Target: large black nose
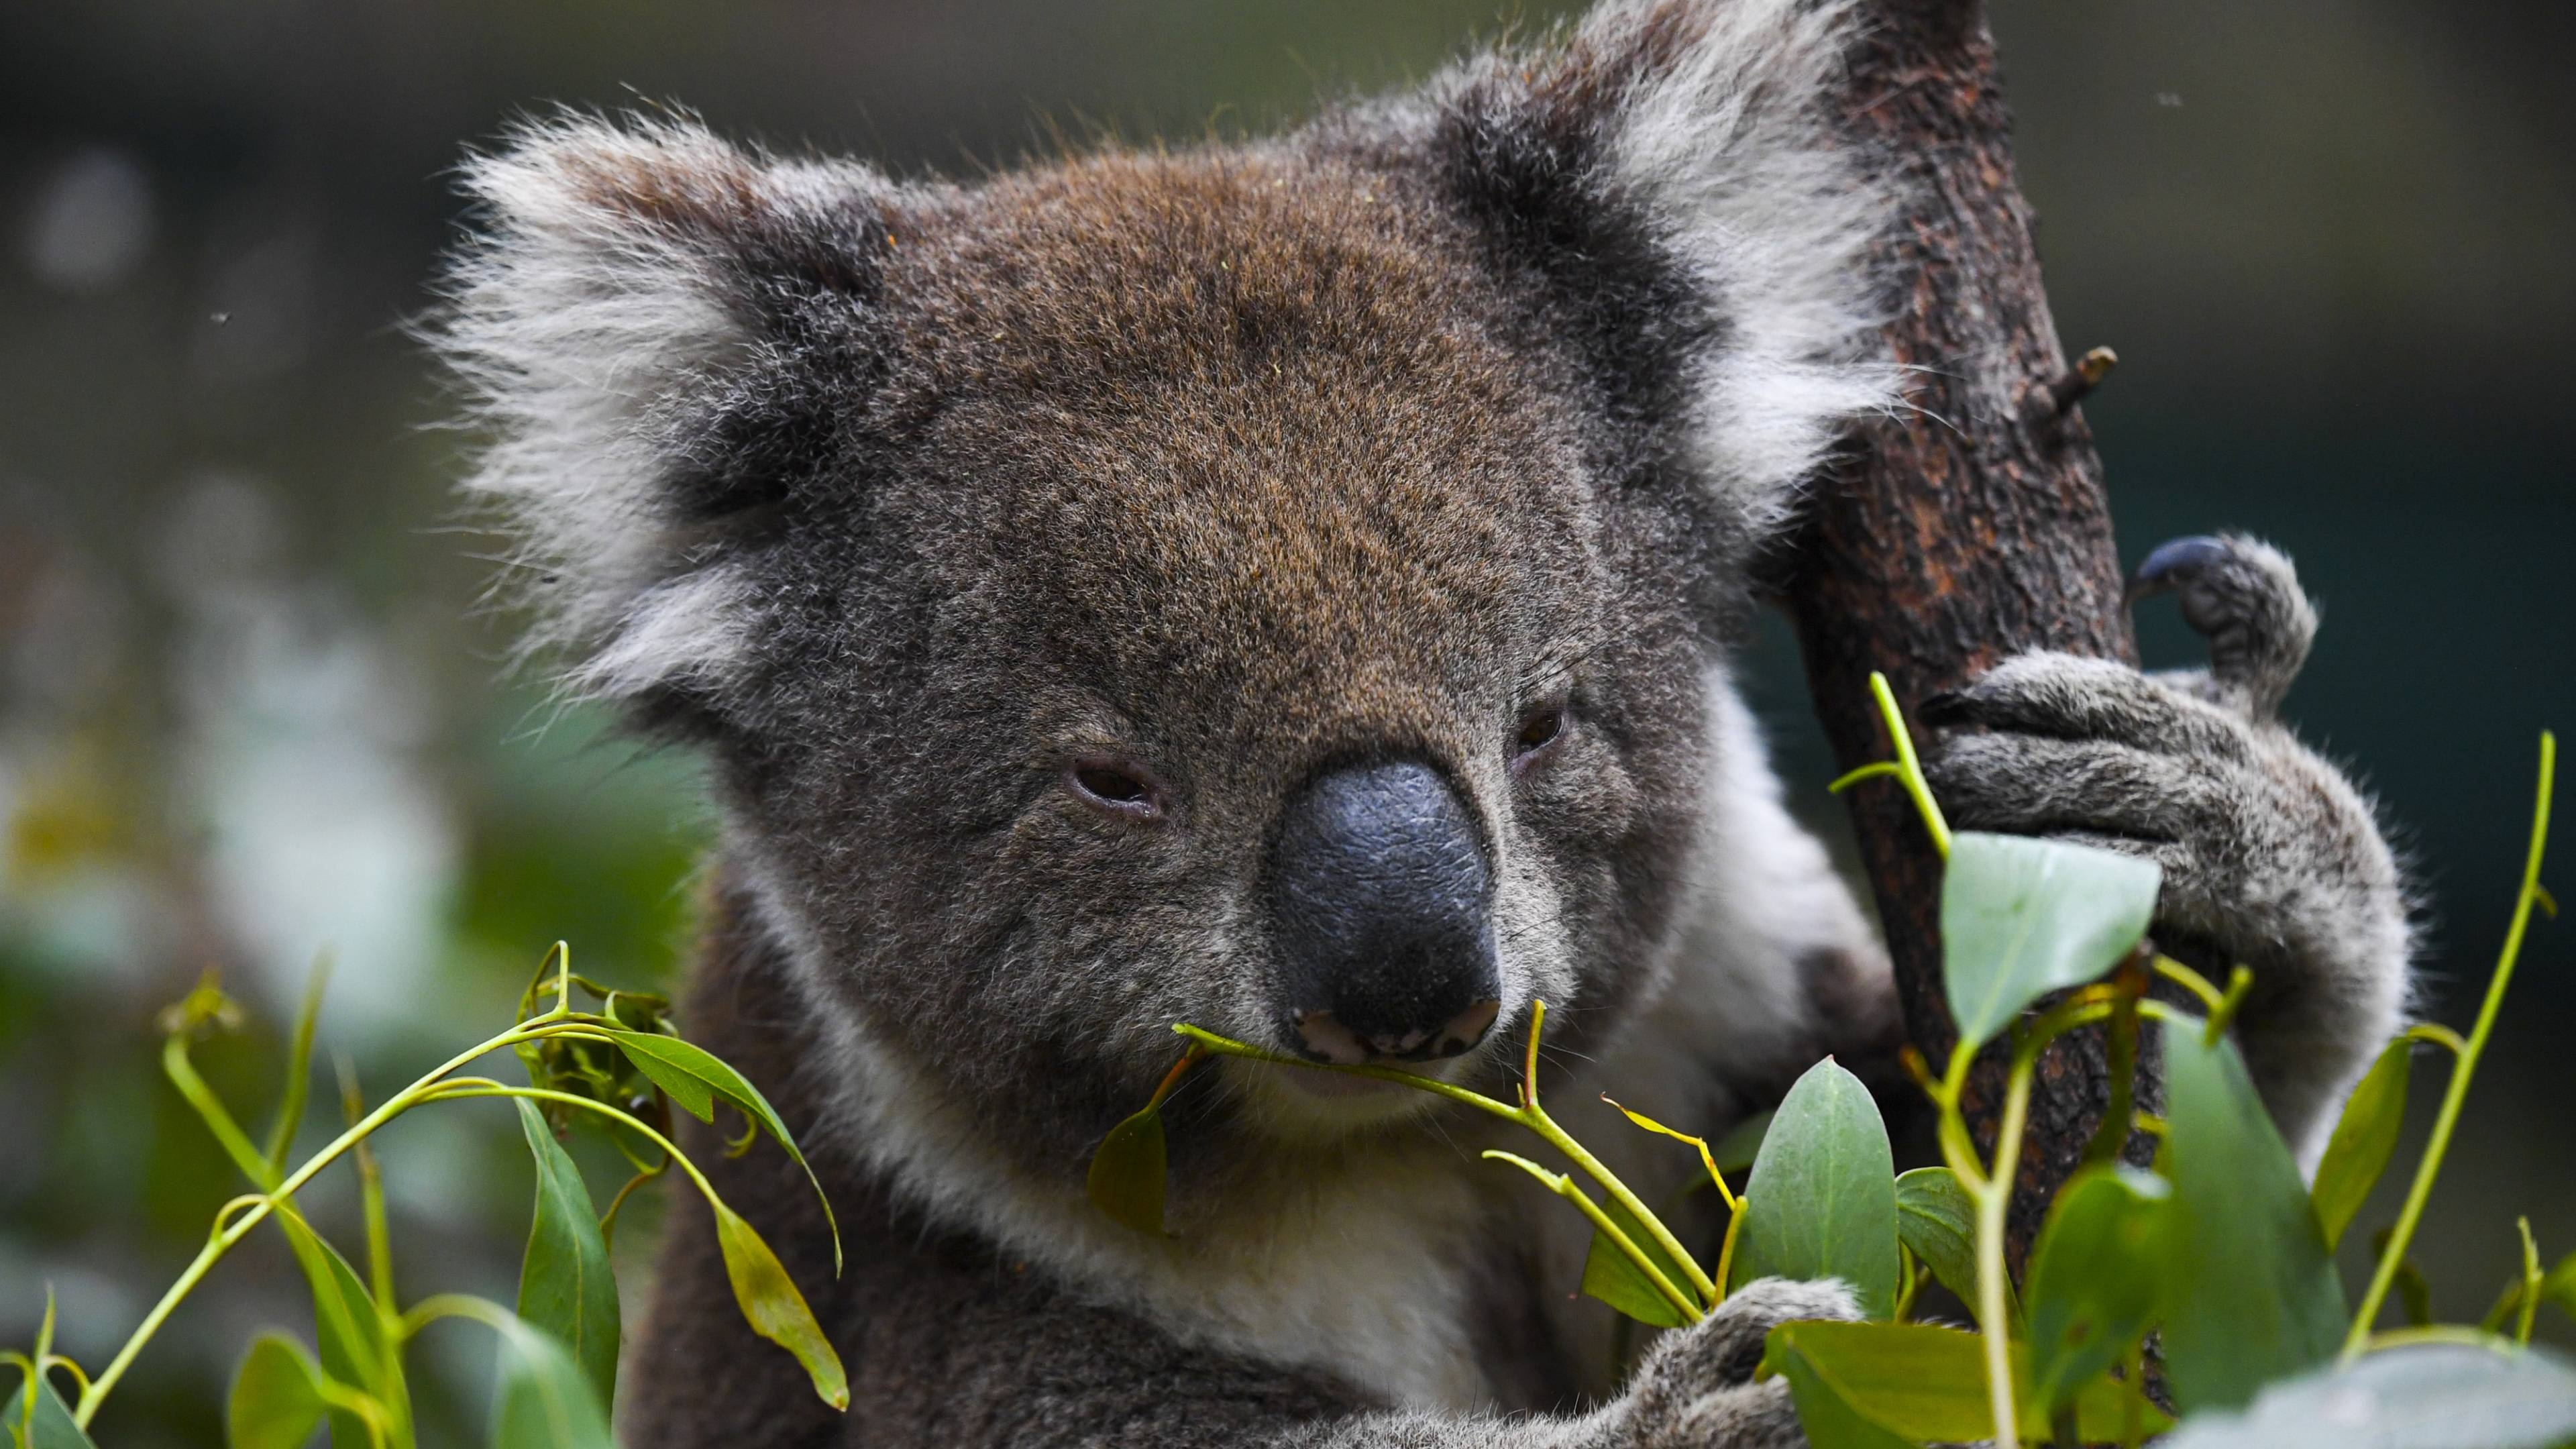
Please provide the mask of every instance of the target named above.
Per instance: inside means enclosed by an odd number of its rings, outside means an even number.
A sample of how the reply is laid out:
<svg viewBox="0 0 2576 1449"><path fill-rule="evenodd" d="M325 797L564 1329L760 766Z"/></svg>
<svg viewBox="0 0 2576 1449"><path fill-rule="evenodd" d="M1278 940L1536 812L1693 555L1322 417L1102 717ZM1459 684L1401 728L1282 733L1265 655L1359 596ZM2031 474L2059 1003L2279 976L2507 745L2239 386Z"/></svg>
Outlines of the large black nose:
<svg viewBox="0 0 2576 1449"><path fill-rule="evenodd" d="M1270 899L1287 1008L1297 1039L1310 1055L1349 1064L1381 1056L1419 1060L1457 1055L1480 1041L1499 1010L1500 989L1490 922L1491 881L1472 821L1446 779L1422 763L1400 761L1347 767L1320 776L1289 802L1273 854Z"/></svg>

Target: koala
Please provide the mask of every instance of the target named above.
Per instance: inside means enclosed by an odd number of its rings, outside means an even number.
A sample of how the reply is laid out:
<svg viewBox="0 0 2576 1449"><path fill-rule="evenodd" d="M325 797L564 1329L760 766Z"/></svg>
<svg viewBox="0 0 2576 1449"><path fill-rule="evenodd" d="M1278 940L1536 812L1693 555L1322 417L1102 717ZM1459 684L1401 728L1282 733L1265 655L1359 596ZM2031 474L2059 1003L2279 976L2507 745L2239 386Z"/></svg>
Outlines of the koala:
<svg viewBox="0 0 2576 1449"><path fill-rule="evenodd" d="M481 227L455 260L438 340L486 437L469 486L515 536L536 651L580 694L704 759L720 822L687 1018L693 1036L746 1069L800 1135L839 1217L846 1271L801 1177L774 1152L727 1159L709 1131L688 1138L727 1199L768 1234L851 1370L846 1417L739 1322L704 1214L679 1206L626 1382L625 1435L635 1445L1771 1446L1802 1443L1784 1385L1752 1377L1771 1325L1854 1312L1840 1285L1759 1282L1616 1371L1608 1309L1577 1299L1585 1224L1477 1158L1499 1129L1425 1095L1323 1071L1218 1060L1171 1101L1168 1234L1132 1232L1086 1201L1088 1154L1173 1065L1181 1020L1316 1062L1383 1062L1507 1092L1536 1001L1550 1008L1541 1083L1566 1120L1652 1201L1680 1188L1695 1164L1588 1104L1602 1090L1662 1119L1722 1132L1827 1052L1883 1060L1895 1036L1885 955L1823 848L1791 818L1732 671L1801 488L1851 420L1901 405L1900 375L1877 354L1869 246L1900 198L1827 111L1856 19L1845 0L1615 0L1565 31L1467 58L1409 95L1343 104L1276 139L1076 154L960 184L731 145L689 119L553 117L464 168ZM2162 862L2160 922L2260 971L2241 1036L2287 1137L2303 1146L2406 1006L2406 893L2368 802L2274 717L2316 623L2286 559L2252 540L2212 537L2158 551L2139 587L2174 590L2215 647L2209 669L2174 676L2033 653L1926 708L1936 786L1958 824L2081 838Z"/></svg>

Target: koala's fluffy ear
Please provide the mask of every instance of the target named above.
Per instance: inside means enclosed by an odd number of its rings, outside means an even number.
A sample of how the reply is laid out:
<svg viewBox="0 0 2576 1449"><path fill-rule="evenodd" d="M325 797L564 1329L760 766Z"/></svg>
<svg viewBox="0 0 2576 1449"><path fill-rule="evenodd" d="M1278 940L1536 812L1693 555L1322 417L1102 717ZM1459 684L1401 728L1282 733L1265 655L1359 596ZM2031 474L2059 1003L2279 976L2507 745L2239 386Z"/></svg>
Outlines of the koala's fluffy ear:
<svg viewBox="0 0 2576 1449"><path fill-rule="evenodd" d="M430 336L465 387L471 416L490 436L468 489L493 505L516 542L513 576L539 618L528 644L561 653L568 686L588 695L652 702L676 693L706 695L737 671L759 607L737 557L759 520L830 456L841 396L873 374L887 184L859 166L781 161L724 143L692 123L565 117L521 128L498 153L472 158L462 175L486 222L449 271L448 307Z"/></svg>
<svg viewBox="0 0 2576 1449"><path fill-rule="evenodd" d="M1877 305L1865 253L1893 211L1889 191L1833 120L1856 9L1848 0L1610 0L1536 52L1485 55L1434 85L1432 146L1445 185L1487 237L1499 262L1537 277L1621 433L1670 439L1653 445L1728 500L1752 537L1776 522L1851 416L1889 406L1896 372L1871 355Z"/></svg>

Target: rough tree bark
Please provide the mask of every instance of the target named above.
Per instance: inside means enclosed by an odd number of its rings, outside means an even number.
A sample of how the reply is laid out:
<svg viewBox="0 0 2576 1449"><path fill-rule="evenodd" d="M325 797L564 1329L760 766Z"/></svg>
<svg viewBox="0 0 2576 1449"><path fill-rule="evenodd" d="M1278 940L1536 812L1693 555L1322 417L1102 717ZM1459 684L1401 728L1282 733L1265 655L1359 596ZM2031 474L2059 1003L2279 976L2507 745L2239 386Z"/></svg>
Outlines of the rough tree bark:
<svg viewBox="0 0 2576 1449"><path fill-rule="evenodd" d="M1912 372L1905 415L1872 423L1817 498L1787 588L1817 709L1844 769L1888 756L1866 681L1871 670L1885 671L1908 715L1926 695L1960 686L2006 656L2039 646L2136 662L2098 457L2075 401L2100 373L2071 368L2059 346L2014 165L1994 49L1980 0L1877 0L1877 24L1852 68L1845 112L1854 134L1890 162L1907 187L1907 208L1878 255L1892 288L1888 350ZM1941 992L1936 911L1941 868L1900 788L1865 784L1848 800L1883 919L1909 1036L1938 1072L1956 1037ZM2014 1204L2012 1257L2017 1265L2054 1189L2077 1164L2108 1100L2104 1042L2094 1031L2065 1037L2042 1060ZM1969 1083L1970 1121L1989 1144L2002 1075L1990 1060Z"/></svg>

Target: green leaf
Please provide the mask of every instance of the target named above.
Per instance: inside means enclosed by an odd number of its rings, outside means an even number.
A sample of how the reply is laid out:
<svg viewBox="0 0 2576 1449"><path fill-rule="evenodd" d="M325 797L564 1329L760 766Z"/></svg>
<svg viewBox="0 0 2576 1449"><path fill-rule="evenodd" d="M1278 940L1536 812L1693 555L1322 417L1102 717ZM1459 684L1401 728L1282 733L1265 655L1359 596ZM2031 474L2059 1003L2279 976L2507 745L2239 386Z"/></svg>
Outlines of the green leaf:
<svg viewBox="0 0 2576 1449"><path fill-rule="evenodd" d="M1604 1302L1629 1317L1657 1327L1681 1327L1685 1320L1680 1312L1606 1234L1596 1229L1591 1241L1582 1278L1581 1291ZM1684 1294L1692 1294L1691 1280L1651 1235L1614 1198L1605 1198L1602 1209Z"/></svg>
<svg viewBox="0 0 2576 1449"><path fill-rule="evenodd" d="M1838 1402L1838 1410L1901 1442L1974 1443L1993 1438L1983 1343L1976 1334L1936 1325L1807 1321L1780 1325L1767 1337L1764 1370L1789 1375L1805 1423L1809 1399L1799 1391L1794 1369L1801 1361ZM2087 1383L2076 1401L2079 1435L2089 1442L2121 1440L2132 1397L2127 1387L2103 1376ZM2013 1344L2012 1361L2021 1419L2032 1426L2046 1421L2027 1391L2027 1360L2023 1345ZM2170 1427L2170 1420L2140 1401L2141 1425L2150 1434Z"/></svg>
<svg viewBox="0 0 2576 1449"><path fill-rule="evenodd" d="M1829 1057L1805 1072L1780 1105L1758 1152L1745 1195L1747 1219L1738 1236L1730 1288L1768 1275L1803 1280L1839 1278L1852 1288L1866 1315L1882 1319L1892 1314L1899 1273L1896 1196L1891 1149L1880 1114L1866 1087Z"/></svg>
<svg viewBox="0 0 2576 1449"><path fill-rule="evenodd" d="M503 1319L492 1440L495 1449L615 1449L603 1403L595 1394L590 1376L552 1335L515 1320Z"/></svg>
<svg viewBox="0 0 2576 1449"><path fill-rule="evenodd" d="M50 1383L39 1379L27 1380L37 1386L28 1449L98 1449L77 1423ZM0 1412L0 1423L7 1424L10 1441L14 1443L26 1410L27 1386L24 1382Z"/></svg>
<svg viewBox="0 0 2576 1449"><path fill-rule="evenodd" d="M745 1220L722 1203L710 1200L726 1270L740 1309L754 1331L787 1349L807 1370L819 1397L836 1409L847 1409L850 1397L843 1366L801 1294L770 1247Z"/></svg>
<svg viewBox="0 0 2576 1449"><path fill-rule="evenodd" d="M2364 1203L2392 1156L2402 1128L2410 1075L2412 1039L2401 1036L2386 1046L2351 1095L2338 1121L2315 1176L2311 1195L2328 1249L2332 1250Z"/></svg>
<svg viewBox="0 0 2576 1449"><path fill-rule="evenodd" d="M2167 1267L2167 1232L2171 1186L2155 1174L2128 1167L2084 1169L2061 1189L2033 1251L2026 1282L2032 1394L2050 1419L2085 1384L2120 1362L2147 1331L2156 1314Z"/></svg>
<svg viewBox="0 0 2576 1449"><path fill-rule="evenodd" d="M2170 1262L2162 1340L2174 1398L2187 1410L2243 1407L2269 1382L2294 1376L2335 1356L2348 1317L2344 1297L2298 1168L2256 1095L2240 1056L2231 1042L2208 1043L2199 1029L2169 1026L2163 1034L2167 1064L2167 1175L2173 1186Z"/></svg>
<svg viewBox="0 0 2576 1449"><path fill-rule="evenodd" d="M2160 1449L2508 1449L2547 1449L2576 1440L2576 1366L2544 1348L2508 1353L2460 1344L2417 1344L2370 1353L2347 1368L2313 1374L2267 1387L2245 1412L2194 1413Z"/></svg>
<svg viewBox="0 0 2576 1449"><path fill-rule="evenodd" d="M320 1372L295 1340L271 1331L256 1338L238 1370L229 1395L226 1416L228 1449L302 1449L323 1422L327 1406L322 1396Z"/></svg>
<svg viewBox="0 0 2576 1449"><path fill-rule="evenodd" d="M1085 1190L1093 1203L1111 1219L1140 1233L1163 1236L1168 1152L1159 1107L1148 1107L1119 1122L1104 1138L1089 1164Z"/></svg>
<svg viewBox="0 0 2576 1449"><path fill-rule="evenodd" d="M1975 1205L1950 1168L1935 1167L1910 1170L1897 1178L1898 1234L1904 1245L1933 1272L1935 1278L1975 1313L1979 1299L1976 1275ZM2017 1329L2021 1314L2010 1283L2006 1283L2007 1315Z"/></svg>
<svg viewBox="0 0 2576 1449"><path fill-rule="evenodd" d="M836 1275L841 1267L841 1247L830 1203L806 1157L765 1097L732 1067L710 1053L676 1037L649 1032L602 1028L624 1051L630 1060L673 1100L704 1122L713 1122L713 1094L722 1096L772 1135L809 1178L832 1231Z"/></svg>
<svg viewBox="0 0 2576 1449"><path fill-rule="evenodd" d="M2104 849L2026 837L1962 831L1954 835L1942 885L1941 916L1944 985L1948 1003L1961 1035L1979 1045L1990 1039L2036 999L2049 992L2091 981L2107 972L2135 947L2149 924L2161 879L2157 864Z"/></svg>
<svg viewBox="0 0 2576 1449"><path fill-rule="evenodd" d="M1766 1366L1788 1381L1804 1437L1812 1449L1913 1449L1914 1441L1894 1433L1861 1412L1841 1385L1826 1375L1808 1355L1791 1349L1778 1352L1776 1363L1766 1358ZM1788 1324L1773 1332L1772 1343L1781 1343Z"/></svg>
<svg viewBox="0 0 2576 1449"><path fill-rule="evenodd" d="M536 1170L535 1202L517 1299L517 1315L525 1322L560 1339L584 1371L600 1404L613 1404L620 1334L620 1304L606 1245L581 1173L536 1107L525 1099L514 1099Z"/></svg>
<svg viewBox="0 0 2576 1449"><path fill-rule="evenodd" d="M408 1424L409 1404L398 1354L387 1338L386 1326L366 1285L338 1252L296 1217L282 1213L275 1216L312 1287L321 1369L327 1379L356 1387L375 1398L398 1424ZM329 1413L334 1449L369 1449L377 1442L360 1416L336 1406Z"/></svg>
<svg viewBox="0 0 2576 1449"><path fill-rule="evenodd" d="M1764 1111L1744 1120L1711 1146L1711 1157L1721 1172L1734 1172L1751 1166L1774 1116L1774 1112Z"/></svg>

